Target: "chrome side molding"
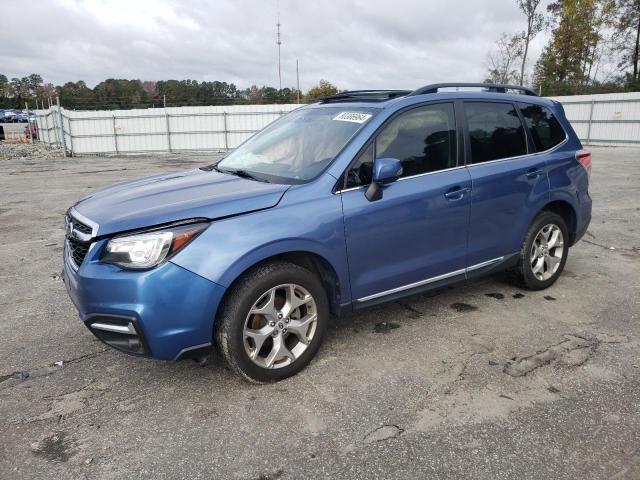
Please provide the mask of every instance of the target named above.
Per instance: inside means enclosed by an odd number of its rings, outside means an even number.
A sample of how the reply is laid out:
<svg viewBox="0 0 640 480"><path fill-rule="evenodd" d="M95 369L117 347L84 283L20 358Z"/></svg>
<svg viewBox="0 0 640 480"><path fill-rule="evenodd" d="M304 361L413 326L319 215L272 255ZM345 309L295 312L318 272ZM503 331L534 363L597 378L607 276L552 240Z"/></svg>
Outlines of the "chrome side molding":
<svg viewBox="0 0 640 480"><path fill-rule="evenodd" d="M457 270L447 273L432 277L416 282L360 298L356 300L359 303L363 303L378 298L425 285L449 278L465 274L468 272L480 269L500 262L506 257L502 256L465 268Z"/></svg>

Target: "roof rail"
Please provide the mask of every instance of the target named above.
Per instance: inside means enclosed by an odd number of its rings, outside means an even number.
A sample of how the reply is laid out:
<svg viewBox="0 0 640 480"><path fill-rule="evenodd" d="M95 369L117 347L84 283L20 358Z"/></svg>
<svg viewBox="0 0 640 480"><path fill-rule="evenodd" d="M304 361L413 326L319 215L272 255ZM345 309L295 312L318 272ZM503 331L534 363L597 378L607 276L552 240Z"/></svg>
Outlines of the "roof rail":
<svg viewBox="0 0 640 480"><path fill-rule="evenodd" d="M356 90L352 91L344 91L331 96L322 97L319 99L320 103L327 103L343 101L374 100L384 101L413 93L409 90Z"/></svg>
<svg viewBox="0 0 640 480"><path fill-rule="evenodd" d="M498 93L507 93L507 90L518 90L523 92L523 94L531 96L538 96L533 90L527 87L514 85L486 83L440 83L438 84L433 84L422 87L408 94L410 96L433 93L437 93L439 89L448 88L459 88L474 87L485 88L487 92Z"/></svg>

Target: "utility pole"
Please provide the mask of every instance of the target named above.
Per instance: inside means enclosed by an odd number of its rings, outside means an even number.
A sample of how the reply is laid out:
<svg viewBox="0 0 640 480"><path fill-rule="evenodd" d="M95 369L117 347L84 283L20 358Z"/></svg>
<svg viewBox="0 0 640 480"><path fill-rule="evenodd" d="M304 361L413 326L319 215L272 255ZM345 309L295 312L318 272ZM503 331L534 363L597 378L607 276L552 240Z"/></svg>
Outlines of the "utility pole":
<svg viewBox="0 0 640 480"><path fill-rule="evenodd" d="M299 73L299 63L297 59L296 60L296 81L297 99L297 103L300 104L300 92Z"/></svg>
<svg viewBox="0 0 640 480"><path fill-rule="evenodd" d="M279 19L279 15L278 13L277 32L276 38L276 42L278 49L278 66L279 86L279 90L282 90L281 64L281 40L280 27L281 25Z"/></svg>

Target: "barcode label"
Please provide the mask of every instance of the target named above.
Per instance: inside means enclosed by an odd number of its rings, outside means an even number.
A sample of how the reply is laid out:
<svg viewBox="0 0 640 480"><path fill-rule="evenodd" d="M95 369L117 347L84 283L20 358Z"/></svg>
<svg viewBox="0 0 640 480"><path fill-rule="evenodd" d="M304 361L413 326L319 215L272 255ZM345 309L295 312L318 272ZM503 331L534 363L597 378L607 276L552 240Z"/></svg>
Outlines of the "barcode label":
<svg viewBox="0 0 640 480"><path fill-rule="evenodd" d="M332 119L338 121L343 121L357 123L361 123L359 124L365 123L368 119L372 117L372 114L355 112L342 112Z"/></svg>

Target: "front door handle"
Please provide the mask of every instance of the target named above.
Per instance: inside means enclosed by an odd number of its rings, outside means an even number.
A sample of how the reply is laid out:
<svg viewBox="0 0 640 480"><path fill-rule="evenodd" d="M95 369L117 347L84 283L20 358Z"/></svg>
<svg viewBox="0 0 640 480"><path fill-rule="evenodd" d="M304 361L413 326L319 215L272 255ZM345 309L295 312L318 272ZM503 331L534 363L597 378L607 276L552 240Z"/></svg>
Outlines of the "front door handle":
<svg viewBox="0 0 640 480"><path fill-rule="evenodd" d="M532 179L537 178L543 175L543 170L539 168L536 167L529 169L526 174L526 177Z"/></svg>
<svg viewBox="0 0 640 480"><path fill-rule="evenodd" d="M460 186L456 186L451 188L446 192L444 194L445 198L449 200L457 200L463 198L463 197L469 190L468 188Z"/></svg>

